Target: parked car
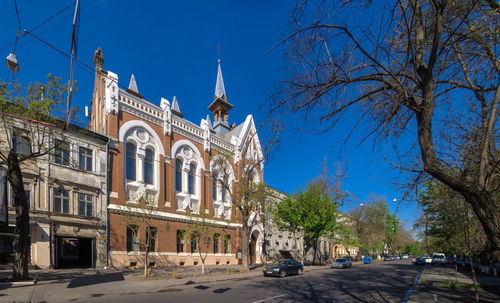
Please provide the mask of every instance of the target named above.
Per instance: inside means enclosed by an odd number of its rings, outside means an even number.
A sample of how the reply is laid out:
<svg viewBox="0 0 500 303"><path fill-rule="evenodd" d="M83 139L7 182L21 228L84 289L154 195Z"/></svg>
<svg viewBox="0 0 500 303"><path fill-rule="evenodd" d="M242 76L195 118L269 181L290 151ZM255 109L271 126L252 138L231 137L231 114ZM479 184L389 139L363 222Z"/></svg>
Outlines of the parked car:
<svg viewBox="0 0 500 303"><path fill-rule="evenodd" d="M363 259L363 263L366 264L370 264L372 260L373 259L369 256L365 256Z"/></svg>
<svg viewBox="0 0 500 303"><path fill-rule="evenodd" d="M341 259L337 259L333 262L332 263L331 268L348 268L352 267L352 265L351 261L347 258L339 258Z"/></svg>
<svg viewBox="0 0 500 303"><path fill-rule="evenodd" d="M384 261L390 261L394 260L394 256L390 255L385 255L384 257Z"/></svg>
<svg viewBox="0 0 500 303"><path fill-rule="evenodd" d="M421 256L425 259L425 263L427 264L431 264L432 262L432 258L428 255L423 255L425 256Z"/></svg>
<svg viewBox="0 0 500 303"><path fill-rule="evenodd" d="M432 256L431 263L433 265L445 265L445 261L446 259L444 255L445 254L435 254Z"/></svg>
<svg viewBox="0 0 500 303"><path fill-rule="evenodd" d="M402 259L408 259L409 258L408 254L403 254L402 257Z"/></svg>
<svg viewBox="0 0 500 303"><path fill-rule="evenodd" d="M449 257L446 257L446 259L445 263L448 264L455 264L456 262L456 261L455 257L451 256L447 256Z"/></svg>
<svg viewBox="0 0 500 303"><path fill-rule="evenodd" d="M286 259L275 262L271 265L263 270L264 276L278 276L283 278L284 276L296 274L301 275L303 274L303 265L299 262L295 260L291 259Z"/></svg>
<svg viewBox="0 0 500 303"><path fill-rule="evenodd" d="M426 263L426 258L422 256L423 257L418 257L412 260L412 262L416 265L425 265Z"/></svg>

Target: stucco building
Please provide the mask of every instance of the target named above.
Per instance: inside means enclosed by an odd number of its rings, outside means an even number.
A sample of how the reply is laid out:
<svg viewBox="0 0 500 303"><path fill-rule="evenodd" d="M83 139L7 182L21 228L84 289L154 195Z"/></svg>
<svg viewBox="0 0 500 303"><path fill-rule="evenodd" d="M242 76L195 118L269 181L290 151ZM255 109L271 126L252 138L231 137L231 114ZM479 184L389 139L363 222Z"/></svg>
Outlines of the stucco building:
<svg viewBox="0 0 500 303"><path fill-rule="evenodd" d="M242 157L263 157L253 118L250 114L241 124L230 123L229 112L233 106L227 99L219 60L215 92L213 100L208 99L205 105L212 114L212 118L208 115L197 124L185 119L176 96L170 101L162 97L158 105L148 100L140 93L133 74L127 88L120 85L118 75L103 69L104 57L100 48L94 55L95 79L90 126L91 130L109 136L111 140L109 155L110 167L109 198L109 266L117 267L143 265L144 247L139 244L151 239L149 258L150 265L164 266L175 265L196 265L201 261L197 252L202 244L209 244L209 252L206 264L237 264L241 247L241 221L231 199L234 182L242 167ZM189 221L199 216L201 211L210 217L213 233L200 243L193 241L189 233ZM140 202L145 200L152 206L150 228L140 223L131 223L130 218L139 216L144 210ZM255 182L263 179L263 165L255 176ZM253 239L262 242L263 233L257 230ZM251 140L246 156L242 155L243 145ZM221 163L225 165L226 170L220 168Z"/></svg>
<svg viewBox="0 0 500 303"><path fill-rule="evenodd" d="M39 268L84 267L104 268L106 260L106 153L107 137L71 124L64 132L57 126L9 115L1 125L1 151L5 156L12 147L18 154L27 155L28 159L20 162L25 190L29 204L31 246L30 264ZM1 196L7 199L8 221L2 237L2 249L5 261L9 261L8 254L12 253L13 228L16 218L12 188L6 180L6 165L0 168L1 176ZM32 158L32 154L41 154ZM3 189L7 182L5 194ZM2 221L7 218L2 215Z"/></svg>

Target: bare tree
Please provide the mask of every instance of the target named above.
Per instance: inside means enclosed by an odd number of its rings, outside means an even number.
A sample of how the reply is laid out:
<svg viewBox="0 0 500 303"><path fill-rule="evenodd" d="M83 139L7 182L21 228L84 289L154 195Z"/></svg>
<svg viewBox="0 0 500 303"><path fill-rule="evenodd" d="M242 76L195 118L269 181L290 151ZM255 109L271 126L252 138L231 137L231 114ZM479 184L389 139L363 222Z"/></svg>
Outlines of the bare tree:
<svg viewBox="0 0 500 303"><path fill-rule="evenodd" d="M195 241L196 248L191 252L198 252L201 261L202 269L202 274L205 274L205 262L209 252L211 240L210 239L211 236L215 237L215 231L217 230L217 226L215 222L209 218L209 212L204 208L206 207L201 207L199 214L197 215L190 213L190 219L187 228L188 233L191 237L191 242ZM214 243L220 239L214 238ZM192 245L193 248L193 242Z"/></svg>
<svg viewBox="0 0 500 303"><path fill-rule="evenodd" d="M262 175L264 162L269 156L272 148L278 141L279 134L281 130L278 126L273 128L273 136L260 152L257 148L257 135L266 123L265 121L259 128L251 130L245 142L242 142L241 156L237 168L234 173L229 160L234 159L234 154L229 154L219 151L218 156L214 157L214 167L219 174L214 175L215 181L221 185L223 191L228 197L232 204L238 210L236 220L241 220L242 226L242 261L245 271L248 271L250 262L250 252L249 247L252 228L260 222L262 212L267 209L266 205L267 201L267 187L262 181Z"/></svg>
<svg viewBox="0 0 500 303"><path fill-rule="evenodd" d="M144 276L146 279L149 275L148 271L149 267L148 259L149 253L157 250L156 243L156 239L158 230L154 223L157 206L158 196L143 196L136 199L137 203L134 205L128 205L124 208L123 215L124 220L127 225L127 251L137 251L138 254L144 256ZM141 236L141 231L144 236Z"/></svg>
<svg viewBox="0 0 500 303"><path fill-rule="evenodd" d="M420 179L427 174L439 180L463 196L472 208L481 222L496 260L500 262L500 214L498 208L498 179L500 155L497 149L497 109L500 96L500 61L498 55L498 33L499 5L496 1L480 0L459 1L437 0L369 1L356 1L332 2L303 0L298 3L291 17L292 34L282 41L288 66L287 74L274 98L274 110L281 108L292 112L304 112L306 116L319 116L314 126L329 130L350 111L357 113L358 120L353 124L353 130L365 125L370 129L365 137L374 136L374 145L384 140L393 144L402 138L408 148L400 153L409 156L400 159L402 163L393 165L404 169L404 173L414 173Z"/></svg>

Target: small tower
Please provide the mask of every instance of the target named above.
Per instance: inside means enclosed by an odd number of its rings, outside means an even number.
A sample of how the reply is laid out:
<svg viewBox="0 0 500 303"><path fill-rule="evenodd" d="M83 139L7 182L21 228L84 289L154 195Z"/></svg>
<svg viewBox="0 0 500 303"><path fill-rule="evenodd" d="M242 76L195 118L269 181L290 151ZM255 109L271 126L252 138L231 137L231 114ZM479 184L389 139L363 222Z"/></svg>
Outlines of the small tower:
<svg viewBox="0 0 500 303"><path fill-rule="evenodd" d="M229 110L234 106L227 101L227 99L221 70L220 59L218 61L218 70L216 86L215 91L214 100L207 109L213 113L214 119L213 129L217 132L227 133L230 128L228 122L228 114Z"/></svg>

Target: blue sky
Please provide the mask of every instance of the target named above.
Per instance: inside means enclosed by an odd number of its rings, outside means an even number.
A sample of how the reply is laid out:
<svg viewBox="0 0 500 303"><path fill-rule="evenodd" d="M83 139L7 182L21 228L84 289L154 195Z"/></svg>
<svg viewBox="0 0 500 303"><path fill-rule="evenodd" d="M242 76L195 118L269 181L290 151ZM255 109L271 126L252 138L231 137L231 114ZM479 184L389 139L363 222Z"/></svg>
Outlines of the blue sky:
<svg viewBox="0 0 500 303"><path fill-rule="evenodd" d="M218 51L216 46L220 45L222 69L228 101L235 106L229 113L230 122L242 123L247 114L253 114L257 125L266 120L269 98L278 81L284 76L280 49L265 54L287 34L286 24L293 1L173 1L81 0L81 23L77 58L92 66L93 52L100 46L105 56L104 68L118 74L120 84L128 85L131 74L135 75L139 91L148 100L159 105L161 96L170 100L175 94L185 118L197 124L209 113L207 108L213 98L216 79ZM302 115L280 115L280 119L288 126L281 134L280 144L265 166L265 183L286 192L291 192L317 176L326 157L332 172L337 161L342 161L345 172L343 186L352 196L343 207L345 211L369 200L372 195L385 197L391 210L395 210L394 198L400 200L402 195L389 183L396 181L399 174L387 164L386 159L393 160L391 145L401 142L390 142L373 147L370 140L358 146L367 129L358 130L344 148L343 141L351 129L352 116L329 132L321 134L298 130L303 124ZM18 41L16 54L20 63L20 71L15 77L22 85L34 81L45 81L48 72L61 77L66 81L69 77L69 60L46 45L30 37L25 37ZM21 28L30 30L73 2L57 0L38 1L18 0ZM70 51L72 9L67 9L33 33L66 53ZM17 21L13 1L3 1L0 13L0 56L5 58L14 47L8 44L16 39ZM74 75L80 90L74 101L82 110L92 99L93 73L76 63ZM397 210L403 221L410 223L419 215L415 201L405 201ZM1 60L0 75L1 80L12 80L12 75ZM262 142L272 134L264 132L260 136Z"/></svg>

